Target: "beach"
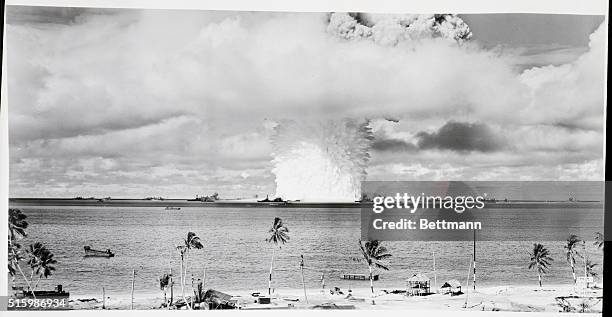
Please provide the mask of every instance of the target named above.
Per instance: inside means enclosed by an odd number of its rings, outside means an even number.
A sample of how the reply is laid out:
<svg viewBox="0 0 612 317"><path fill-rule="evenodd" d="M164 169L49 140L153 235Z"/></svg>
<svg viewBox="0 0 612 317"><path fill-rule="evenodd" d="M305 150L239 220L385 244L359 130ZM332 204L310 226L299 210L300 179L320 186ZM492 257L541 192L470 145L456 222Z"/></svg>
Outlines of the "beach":
<svg viewBox="0 0 612 317"><path fill-rule="evenodd" d="M305 302L303 289L279 289L273 296L270 304L255 304L256 298L251 295L251 291L239 290L219 290L233 296L237 301L240 309L318 309L317 305L321 305L330 303L341 307L348 305L360 310L452 310L527 312L562 312L561 308L554 299L560 296L583 295L595 297L602 296L603 289L590 289L585 293L575 290L572 285L544 285L541 289L537 285L509 286L491 286L479 288L475 291L470 289L467 295L467 308L466 304L466 295L433 294L426 296L407 296L403 294L393 294L391 289L375 289L374 306L371 302L372 298L370 289L361 287L352 289L351 296L347 296L349 290L343 289L344 295L330 294L330 289L307 289L308 304ZM75 309L102 309L102 294L83 294L71 296L71 306ZM134 309L167 309L160 307L163 300L163 292L134 295ZM131 302L130 294L107 294L106 309L130 309ZM592 305L586 312L600 313L602 308L602 300L592 300ZM180 286L175 292L175 300L180 297ZM262 289L261 294L266 294Z"/></svg>

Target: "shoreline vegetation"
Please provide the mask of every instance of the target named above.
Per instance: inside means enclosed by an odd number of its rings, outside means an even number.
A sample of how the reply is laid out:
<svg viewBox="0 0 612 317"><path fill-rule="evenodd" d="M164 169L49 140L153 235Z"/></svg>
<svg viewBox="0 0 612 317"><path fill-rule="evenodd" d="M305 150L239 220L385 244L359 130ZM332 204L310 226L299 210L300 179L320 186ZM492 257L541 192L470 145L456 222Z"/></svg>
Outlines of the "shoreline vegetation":
<svg viewBox="0 0 612 317"><path fill-rule="evenodd" d="M245 309L422 309L545 312L566 312L601 313L603 304L603 287L594 280L597 274L586 250L587 242L603 250L603 234L599 232L594 233L594 241L588 242L573 234L569 234L565 245L566 259L572 270L573 283L562 285L548 285L543 282L553 260L544 244L534 243L533 248L525 259L525 269L536 270L537 284L521 286L476 286L476 240L474 235L474 250L464 285L457 280L437 281L434 256L434 286L430 277L419 273L406 280L406 285L392 289L375 287L379 272L389 270L388 264L392 255L382 240L359 241L359 248L355 248L353 261L365 263L369 273L357 278L369 282L369 288L362 287L343 289L333 286L326 288L324 274L319 287L306 286L302 275L303 289L274 289L273 282L276 250L290 245L290 230L280 217L275 217L265 239L272 247L270 251L271 258L267 293L242 290L233 291L206 289L206 269L200 279L191 272L191 252L206 253L207 246L206 237L189 231L175 248L180 259L179 285L175 285L177 277L172 271L160 272L158 292L134 294L134 284L138 270L133 269L130 295L105 293L103 287L100 295L77 295L79 290L68 290L73 294L68 299L70 309ZM9 209L9 273L12 277L12 296L16 298L31 298L41 277L47 279L61 263L53 259L52 251L37 242L27 250L22 249L19 241L27 236L27 216L18 209ZM27 288L15 286L15 276L19 273L24 276ZM22 270L28 266L31 270L30 279L25 278ZM303 275L305 257L301 255L300 270ZM584 275L576 273L582 260ZM38 276L38 281L32 286L34 276ZM479 259L479 265L487 261Z"/></svg>

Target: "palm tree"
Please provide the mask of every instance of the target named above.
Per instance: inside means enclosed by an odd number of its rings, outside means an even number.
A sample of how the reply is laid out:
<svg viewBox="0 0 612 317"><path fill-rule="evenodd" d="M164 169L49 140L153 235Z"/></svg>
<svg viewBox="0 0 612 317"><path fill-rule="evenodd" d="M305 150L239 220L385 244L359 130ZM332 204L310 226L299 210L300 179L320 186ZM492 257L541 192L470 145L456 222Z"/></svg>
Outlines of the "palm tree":
<svg viewBox="0 0 612 317"><path fill-rule="evenodd" d="M188 308L191 309L190 305L188 304L186 299L184 290L186 282L187 268L187 262L190 249L202 249L203 245L200 238L193 232L188 232L187 236L184 240L182 245L177 246L181 259L181 290L183 299Z"/></svg>
<svg viewBox="0 0 612 317"><path fill-rule="evenodd" d="M18 209L9 209L8 228L8 271L12 279L13 287L15 283L15 273L19 271L27 285L29 290L31 288L30 283L19 264L23 258L21 252L21 245L17 241L18 238L23 238L27 236L25 229L29 226L26 220L27 216Z"/></svg>
<svg viewBox="0 0 612 317"><path fill-rule="evenodd" d="M604 245L604 235L600 232L596 232L595 235L595 240L593 244L599 249L603 249Z"/></svg>
<svg viewBox="0 0 612 317"><path fill-rule="evenodd" d="M542 244L534 243L532 253L530 254L531 260L530 258L530 263L528 267L530 269L535 268L538 274L539 287L542 287L542 282L541 275L547 273L550 265L553 260L548 251Z"/></svg>
<svg viewBox="0 0 612 317"><path fill-rule="evenodd" d="M161 291L162 289L164 296L164 304L168 306L169 306L168 302L167 301L167 290L170 286L171 282L171 278L169 273L168 275L167 273L160 276L159 281L159 286Z"/></svg>
<svg viewBox="0 0 612 317"><path fill-rule="evenodd" d="M369 277L371 289L372 297L372 304L375 304L374 298L373 279L373 265L377 268L385 270L390 270L382 261L392 256L392 255L388 253L386 247L382 246L380 241L376 240L370 241L363 241L359 240L359 244L363 259L367 262L369 271Z"/></svg>
<svg viewBox="0 0 612 317"><path fill-rule="evenodd" d="M269 243L273 243L274 244L271 260L271 264L269 274L269 280L268 295L271 296L271 290L272 276L274 260L274 255L275 247L280 243L284 245L290 239L288 234L289 230L283 223L282 219L278 217L275 217L272 226L269 230L270 237L265 240Z"/></svg>
<svg viewBox="0 0 612 317"><path fill-rule="evenodd" d="M592 262L591 260L587 260L586 266L587 276L591 277L595 277L597 276L597 272L595 272L595 266L597 266L597 264Z"/></svg>
<svg viewBox="0 0 612 317"><path fill-rule="evenodd" d="M9 218L8 222L9 226L9 241L12 241L16 239L18 235L22 237L27 237L27 232L26 234L25 229L29 226L26 220L27 216L20 211L22 210L16 209L9 209Z"/></svg>
<svg viewBox="0 0 612 317"><path fill-rule="evenodd" d="M577 277L576 279L575 266L576 260L575 258L578 254L576 250L576 246L581 242L581 240L577 235L571 234L566 241L567 242L565 246L564 247L566 251L566 258L571 267L574 283L576 283Z"/></svg>
<svg viewBox="0 0 612 317"><path fill-rule="evenodd" d="M48 278L56 268L52 265L58 262L52 257L54 256L45 246L38 242L35 243L30 245L28 252L29 258L28 263L32 271L30 280L30 284L32 282L34 274L38 275L38 279L31 291L34 292L37 286L42 278Z"/></svg>

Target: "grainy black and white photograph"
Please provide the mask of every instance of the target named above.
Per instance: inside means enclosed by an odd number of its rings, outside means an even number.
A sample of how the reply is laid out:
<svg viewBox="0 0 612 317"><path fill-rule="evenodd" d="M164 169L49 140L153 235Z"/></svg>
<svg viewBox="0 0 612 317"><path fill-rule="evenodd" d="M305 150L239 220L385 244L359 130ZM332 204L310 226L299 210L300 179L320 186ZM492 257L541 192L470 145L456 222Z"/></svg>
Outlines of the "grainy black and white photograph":
<svg viewBox="0 0 612 317"><path fill-rule="evenodd" d="M203 310L234 309L247 310L308 309L474 311L603 313L603 281L605 130L608 16L604 15L523 13L415 12L325 12L125 8L7 5L5 10L3 115L8 120L8 270L3 275L8 310ZM435 218L429 209L466 218L465 208L480 222L448 222ZM468 238L452 240L429 232L460 231ZM386 221L387 209L394 209L406 218Z"/></svg>

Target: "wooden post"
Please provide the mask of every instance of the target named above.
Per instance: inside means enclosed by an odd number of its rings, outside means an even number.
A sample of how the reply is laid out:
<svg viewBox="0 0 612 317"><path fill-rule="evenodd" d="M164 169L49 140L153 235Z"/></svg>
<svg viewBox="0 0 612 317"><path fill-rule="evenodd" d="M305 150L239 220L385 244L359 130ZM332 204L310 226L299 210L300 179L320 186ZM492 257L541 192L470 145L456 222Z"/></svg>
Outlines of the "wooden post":
<svg viewBox="0 0 612 317"><path fill-rule="evenodd" d="M106 288L102 287L103 298L103 302L102 309L106 309L105 305L105 301L106 297L105 294L105 289Z"/></svg>
<svg viewBox="0 0 612 317"><path fill-rule="evenodd" d="M270 269L269 273L268 294L271 299L272 295L271 297L272 280L272 276L274 261L274 257L275 247L273 247L273 251L272 253Z"/></svg>
<svg viewBox="0 0 612 317"><path fill-rule="evenodd" d="M308 305L308 301L307 296L305 283L304 278L304 274L303 270L304 266L304 258L302 254L301 257L300 266L301 272L301 276L303 287L305 299L305 300Z"/></svg>
<svg viewBox="0 0 612 317"><path fill-rule="evenodd" d="M193 273L191 273L191 287L192 291L191 304L192 309L194 306L195 288L194 290L194 280Z"/></svg>
<svg viewBox="0 0 612 317"><path fill-rule="evenodd" d="M170 285L170 301L168 305L168 309L169 309L173 302L173 282L172 267L170 267L170 277L169 281Z"/></svg>
<svg viewBox="0 0 612 317"><path fill-rule="evenodd" d="M476 289L476 231L474 228L474 233L473 252L473 286L474 292Z"/></svg>
<svg viewBox="0 0 612 317"><path fill-rule="evenodd" d="M325 280L324 273L322 273L321 276L321 282L322 292L324 292L325 288Z"/></svg>
<svg viewBox="0 0 612 317"><path fill-rule="evenodd" d="M132 283L131 286L131 308L129 309L133 310L134 306L134 293L135 275L135 269L133 269Z"/></svg>
<svg viewBox="0 0 612 317"><path fill-rule="evenodd" d="M433 257L433 263L434 279L434 287L437 294L437 279L436 268L435 255L435 251L432 251Z"/></svg>
<svg viewBox="0 0 612 317"><path fill-rule="evenodd" d="M468 301L469 285L469 278L472 267L472 259L470 259L470 264L468 268L468 273L466 279L466 290L465 295L466 293L465 302L463 308L467 308Z"/></svg>
<svg viewBox="0 0 612 317"><path fill-rule="evenodd" d="M584 262L584 276L586 277L588 276L587 272L587 268L588 256L586 246L586 241L583 241L584 257L583 256ZM588 283L587 286L588 288Z"/></svg>

